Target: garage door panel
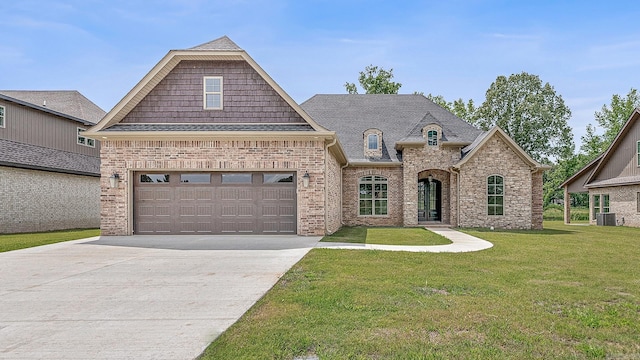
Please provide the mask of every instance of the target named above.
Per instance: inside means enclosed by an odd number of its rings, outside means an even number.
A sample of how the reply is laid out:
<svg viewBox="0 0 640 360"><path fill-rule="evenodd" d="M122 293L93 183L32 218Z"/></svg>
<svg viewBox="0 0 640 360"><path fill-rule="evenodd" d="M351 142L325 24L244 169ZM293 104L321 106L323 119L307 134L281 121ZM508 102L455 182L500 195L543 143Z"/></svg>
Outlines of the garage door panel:
<svg viewBox="0 0 640 360"><path fill-rule="evenodd" d="M166 177L174 182L136 182L134 190L134 220L136 233L188 234L205 233L210 234L233 233L296 233L296 185L291 174L274 173L275 175L265 175L263 184L263 173L251 173L251 176L237 173L229 174L226 179L218 173L194 173L187 176L183 173L175 172ZM148 176L153 179L155 174L146 173L138 177Z"/></svg>

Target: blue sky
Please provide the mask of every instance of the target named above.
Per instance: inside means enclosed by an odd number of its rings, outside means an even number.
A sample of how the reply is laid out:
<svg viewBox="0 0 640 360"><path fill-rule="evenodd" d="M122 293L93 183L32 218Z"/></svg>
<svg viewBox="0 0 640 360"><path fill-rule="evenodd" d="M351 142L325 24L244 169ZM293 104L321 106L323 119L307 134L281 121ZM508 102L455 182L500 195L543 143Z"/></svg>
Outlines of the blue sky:
<svg viewBox="0 0 640 360"><path fill-rule="evenodd" d="M508 75L525 71L536 75L553 86L572 110L571 126L578 142L588 123L594 123L593 113L609 102L613 94L625 95L629 90L640 86L640 27L636 26L640 7L635 1L330 1L168 0L164 1L124 0L55 0L43 1L17 0L0 3L0 50L1 90L49 90L76 89L108 112L170 49L184 49L227 35L250 54L296 101L302 102L317 93L344 93L344 82L356 82L358 73L371 63L394 71L395 80L402 83L401 93L423 92L443 95L448 100L472 98L478 104L483 101L485 92L498 75Z"/></svg>

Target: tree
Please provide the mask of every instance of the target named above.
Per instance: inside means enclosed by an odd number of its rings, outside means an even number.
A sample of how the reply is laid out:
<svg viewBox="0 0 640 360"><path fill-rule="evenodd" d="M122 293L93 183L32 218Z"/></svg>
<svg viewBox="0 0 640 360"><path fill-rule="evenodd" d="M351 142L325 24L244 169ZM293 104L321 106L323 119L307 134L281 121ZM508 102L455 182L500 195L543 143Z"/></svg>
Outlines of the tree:
<svg viewBox="0 0 640 360"><path fill-rule="evenodd" d="M565 159L561 159L552 169L544 173L543 192L544 206L548 205L553 199L564 199L564 190L559 187L562 183L581 169L591 160L585 154L578 154ZM583 205L584 199L575 199L580 202L580 205ZM572 197L576 198L576 194L572 194Z"/></svg>
<svg viewBox="0 0 640 360"><path fill-rule="evenodd" d="M582 143L580 150L581 154L585 156L591 160L595 158L602 153L605 149L605 142L602 136L597 135L595 127L593 125L589 124L586 129L586 134L581 137Z"/></svg>
<svg viewBox="0 0 640 360"><path fill-rule="evenodd" d="M393 82L393 69L387 70L377 66L370 65L365 67L365 70L360 72L358 80L361 86L364 90L366 94L397 94L402 84L397 82ZM347 82L343 85L349 94L358 94L358 90L356 84Z"/></svg>
<svg viewBox="0 0 640 360"><path fill-rule="evenodd" d="M477 120L475 124L486 130L496 125L500 126L513 140L537 161L548 162L554 159L564 159L572 156L574 147L571 128L567 125L572 111L565 105L561 96L557 94L552 86L548 83L543 84L538 76L523 72L519 74L513 74L508 77L499 76L486 92L486 99L477 110Z"/></svg>
<svg viewBox="0 0 640 360"><path fill-rule="evenodd" d="M426 97L442 107L448 110L458 117L472 124L474 124L476 120L477 109L474 104L473 99L469 99L467 103L461 98L451 102L446 101L443 96L439 95L432 95L430 92Z"/></svg>
<svg viewBox="0 0 640 360"><path fill-rule="evenodd" d="M606 104L602 106L601 111L596 111L594 115L595 119L598 124L605 132L602 136L597 135L594 125L589 124L587 127L587 132L582 138L583 144L580 150L586 155L594 157L606 150L613 141L625 123L631 115L635 108L640 107L640 95L636 89L631 88L628 94L624 98L617 94L613 94L611 102L608 106Z"/></svg>

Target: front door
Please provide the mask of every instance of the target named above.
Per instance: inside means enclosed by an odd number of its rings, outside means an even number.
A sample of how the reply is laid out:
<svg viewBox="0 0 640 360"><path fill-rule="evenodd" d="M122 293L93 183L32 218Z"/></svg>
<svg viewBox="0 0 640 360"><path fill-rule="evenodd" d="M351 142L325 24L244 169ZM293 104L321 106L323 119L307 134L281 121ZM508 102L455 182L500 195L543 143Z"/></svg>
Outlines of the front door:
<svg viewBox="0 0 640 360"><path fill-rule="evenodd" d="M427 179L423 179L419 181L418 188L418 221L441 221L441 182L434 179L429 180Z"/></svg>

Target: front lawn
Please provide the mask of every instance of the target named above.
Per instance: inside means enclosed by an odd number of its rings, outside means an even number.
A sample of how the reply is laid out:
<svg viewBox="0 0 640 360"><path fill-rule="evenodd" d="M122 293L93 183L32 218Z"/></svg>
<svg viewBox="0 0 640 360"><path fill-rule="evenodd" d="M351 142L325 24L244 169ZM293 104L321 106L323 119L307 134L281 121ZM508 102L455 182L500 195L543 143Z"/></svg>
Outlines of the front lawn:
<svg viewBox="0 0 640 360"><path fill-rule="evenodd" d="M207 359L291 359L304 356L331 359L490 359L498 358L541 359L637 358L640 354L640 229L618 227L568 226L554 222L546 223L544 231L502 231L464 230L469 233L493 242L494 248L474 253L424 253L315 249L285 274L275 286L235 324L210 345L203 357Z"/></svg>
<svg viewBox="0 0 640 360"><path fill-rule="evenodd" d="M48 232L34 233L4 234L0 235L0 252L3 252L20 249L38 246L54 243L91 237L100 235L100 229L77 229L73 230Z"/></svg>
<svg viewBox="0 0 640 360"><path fill-rule="evenodd" d="M327 242L360 243L390 245L414 245L421 246L450 244L451 241L440 235L434 233L423 228L401 228L375 227L371 228L363 227L344 227L335 233L325 237L320 241Z"/></svg>

